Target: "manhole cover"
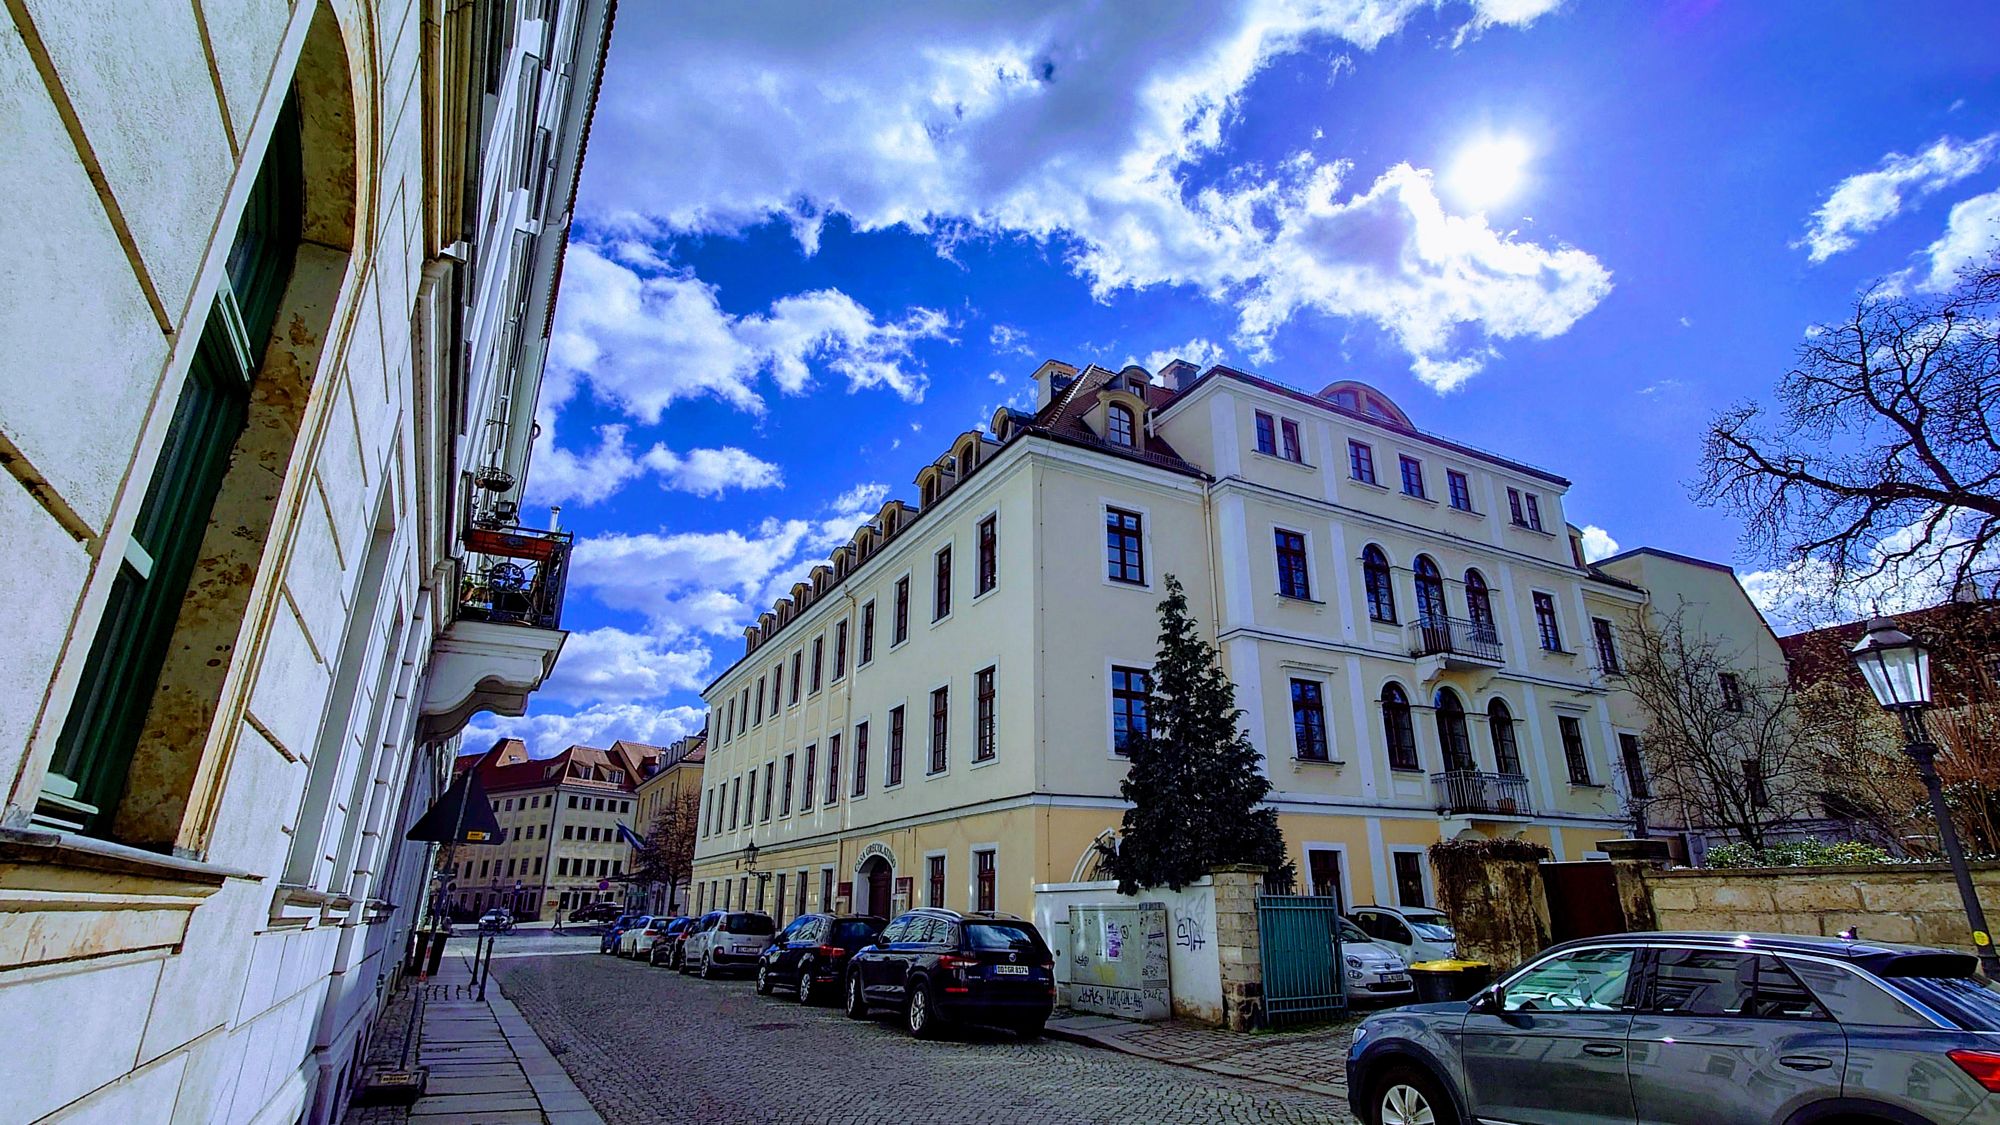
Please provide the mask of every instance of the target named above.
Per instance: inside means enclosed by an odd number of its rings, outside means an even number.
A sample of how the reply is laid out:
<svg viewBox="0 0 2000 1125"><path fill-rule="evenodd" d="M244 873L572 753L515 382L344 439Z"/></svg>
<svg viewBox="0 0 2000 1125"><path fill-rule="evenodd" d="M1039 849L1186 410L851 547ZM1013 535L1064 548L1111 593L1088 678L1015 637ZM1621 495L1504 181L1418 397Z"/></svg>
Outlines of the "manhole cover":
<svg viewBox="0 0 2000 1125"><path fill-rule="evenodd" d="M799 1025L795 1023L776 1022L774 1023L761 1023L748 1025L748 1030L763 1031L772 1031L797 1028Z"/></svg>

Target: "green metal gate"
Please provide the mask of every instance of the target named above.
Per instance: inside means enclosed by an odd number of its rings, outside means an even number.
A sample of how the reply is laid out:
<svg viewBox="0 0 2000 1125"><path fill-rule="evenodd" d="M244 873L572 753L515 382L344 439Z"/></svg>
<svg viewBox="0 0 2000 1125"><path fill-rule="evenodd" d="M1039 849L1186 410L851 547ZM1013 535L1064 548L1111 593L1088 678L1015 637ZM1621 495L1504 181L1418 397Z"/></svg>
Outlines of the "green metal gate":
<svg viewBox="0 0 2000 1125"><path fill-rule="evenodd" d="M1345 1011L1348 1001L1339 932L1340 906L1338 898L1329 896L1260 894L1257 905L1265 1023L1275 1027L1327 1018Z"/></svg>

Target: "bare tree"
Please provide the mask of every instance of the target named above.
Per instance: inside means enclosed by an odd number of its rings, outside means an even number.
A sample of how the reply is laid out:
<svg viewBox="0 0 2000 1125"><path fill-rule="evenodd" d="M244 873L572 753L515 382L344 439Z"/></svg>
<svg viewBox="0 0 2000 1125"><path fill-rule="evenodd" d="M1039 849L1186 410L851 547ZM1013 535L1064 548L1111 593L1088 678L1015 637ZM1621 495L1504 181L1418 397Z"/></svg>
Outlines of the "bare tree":
<svg viewBox="0 0 2000 1125"><path fill-rule="evenodd" d="M661 806L648 830L641 848L636 849L633 878L637 882L657 884L671 889L680 886L691 877L701 800L696 790L688 788L673 794Z"/></svg>
<svg viewBox="0 0 2000 1125"><path fill-rule="evenodd" d="M1821 594L1853 591L1855 584L1886 577L1890 586L1921 582L1942 592L1966 586L1991 589L2000 565L2000 440L1993 429L2000 412L2000 260L1964 272L1954 289L1937 296L1911 296L1879 287L1859 298L1848 318L1813 329L1777 389L1778 411L1744 403L1714 418L1704 444L1705 471L1695 488L1696 499L1725 507L1744 520L1748 545L1797 573L1816 575Z"/></svg>
<svg viewBox="0 0 2000 1125"><path fill-rule="evenodd" d="M1730 660L1720 641L1687 625L1681 608L1654 621L1642 619L1629 633L1623 681L1648 718L1641 745L1653 810L1663 809L1689 827L1723 830L1760 849L1773 829L1816 816L1820 783L1816 750L1798 737L1798 716L1791 684L1781 668L1773 675L1749 673Z"/></svg>

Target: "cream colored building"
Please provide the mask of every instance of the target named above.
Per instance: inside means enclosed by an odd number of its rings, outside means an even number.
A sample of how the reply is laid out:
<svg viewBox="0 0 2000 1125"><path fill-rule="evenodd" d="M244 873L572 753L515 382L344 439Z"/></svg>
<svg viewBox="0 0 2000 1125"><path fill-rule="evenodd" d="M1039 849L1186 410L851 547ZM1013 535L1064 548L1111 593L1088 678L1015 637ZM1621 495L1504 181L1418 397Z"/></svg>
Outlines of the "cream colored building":
<svg viewBox="0 0 2000 1125"><path fill-rule="evenodd" d="M519 714L559 653L564 536L512 527L562 247L609 23L605 0L447 3L441 0L303 0L250 4L12 4L0 22L0 102L9 203L0 214L0 470L0 535L15 555L0 584L12 614L0 661L0 1028L0 1121L331 1122L344 1114L365 1038L428 895L429 855L402 834L444 784L460 728L481 709Z"/></svg>
<svg viewBox="0 0 2000 1125"><path fill-rule="evenodd" d="M631 828L640 839L647 837L661 812L675 808L690 792L699 798L706 759L706 732L683 737L665 749L635 791L639 803ZM684 878L671 887L658 883L634 888L642 896L635 904L646 913L682 914L691 909L691 881ZM635 849L627 861L628 870L639 868Z"/></svg>
<svg viewBox="0 0 2000 1125"><path fill-rule="evenodd" d="M1566 479L1416 428L1397 406L1366 385L1340 381L1313 395L1227 368L1083 369L1051 362L1039 369L1036 413L998 412L988 434L967 433L917 478L920 508L893 501L746 633L746 655L706 689L710 735L695 903L797 909L843 906L880 912L933 902L1030 913L1034 884L1082 878L1122 813L1117 728L1130 719L1154 653L1163 575L1176 574L1233 679L1302 883L1356 903L1430 900L1425 846L1465 833L1522 835L1548 844L1559 858L1582 858L1625 830L1623 743L1644 726L1614 684L1618 625L1648 603L1642 585L1586 565L1564 514Z"/></svg>

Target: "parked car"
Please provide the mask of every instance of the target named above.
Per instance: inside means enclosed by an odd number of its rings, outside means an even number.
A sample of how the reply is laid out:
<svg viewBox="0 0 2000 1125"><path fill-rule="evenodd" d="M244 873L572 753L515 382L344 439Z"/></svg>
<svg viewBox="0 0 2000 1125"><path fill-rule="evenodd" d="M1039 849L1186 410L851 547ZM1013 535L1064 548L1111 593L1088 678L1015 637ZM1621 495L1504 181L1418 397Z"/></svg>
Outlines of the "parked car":
<svg viewBox="0 0 2000 1125"><path fill-rule="evenodd" d="M668 915L656 915L643 918L633 927L624 932L620 939L620 955L631 958L650 958L651 949L659 937L676 918Z"/></svg>
<svg viewBox="0 0 2000 1125"><path fill-rule="evenodd" d="M699 920L688 916L671 919L657 936L647 952L649 964L656 966L665 964L677 967L682 944Z"/></svg>
<svg viewBox="0 0 2000 1125"><path fill-rule="evenodd" d="M613 942L612 952L619 957L632 957L635 937L653 923L653 915L639 915L631 919L629 924L620 927L618 938Z"/></svg>
<svg viewBox="0 0 2000 1125"><path fill-rule="evenodd" d="M1415 989L1406 962L1388 947L1372 939L1352 922L1341 919L1340 948L1350 1001L1391 1001L1412 997Z"/></svg>
<svg viewBox="0 0 2000 1125"><path fill-rule="evenodd" d="M681 971L698 971L703 979L713 979L724 971L754 966L775 935L777 927L767 913L732 911L711 913L686 941L683 948Z"/></svg>
<svg viewBox="0 0 2000 1125"><path fill-rule="evenodd" d="M893 1008L901 1013L906 1030L917 1039L934 1037L953 1021L1003 1027L1030 1039L1040 1035L1052 1008L1054 996L1053 954L1033 924L1007 914L967 914L927 907L898 916L885 927L875 944L857 951L850 959L844 989L846 1013L853 1019L867 1018L874 1008Z"/></svg>
<svg viewBox="0 0 2000 1125"><path fill-rule="evenodd" d="M1348 917L1371 939L1398 955L1408 964L1455 958L1456 940L1449 918L1441 912L1430 908L1370 906L1353 910Z"/></svg>
<svg viewBox="0 0 2000 1125"><path fill-rule="evenodd" d="M854 952L874 943L886 923L877 916L810 914L800 916L779 933L757 962L756 991L768 995L777 987L793 987L801 1004L813 1005L825 989L837 994L848 962Z"/></svg>
<svg viewBox="0 0 2000 1125"><path fill-rule="evenodd" d="M600 953L614 953L617 948L617 941L624 931L637 921L639 915L625 914L619 916L607 926L600 939Z"/></svg>
<svg viewBox="0 0 2000 1125"><path fill-rule="evenodd" d="M691 957L695 938L699 935L703 934L720 921L726 912L718 910L708 912L698 918L679 936L671 963L672 967L683 973L691 971L694 966Z"/></svg>
<svg viewBox="0 0 2000 1125"><path fill-rule="evenodd" d="M494 908L479 917L479 926L481 930L490 931L507 931L513 929L514 919L510 912L503 908Z"/></svg>
<svg viewBox="0 0 2000 1125"><path fill-rule="evenodd" d="M1830 938L1699 933L1643 933L1586 939L1558 945L1468 1001L1416 1005L1370 1015L1354 1031L1347 1074L1352 1108L1369 1125L1390 1122L1500 1120L1519 1122L1797 1123L2000 1123L2000 991L1977 976L1977 960L1959 952Z"/></svg>
<svg viewBox="0 0 2000 1125"><path fill-rule="evenodd" d="M607 922L615 920L619 913L617 905L609 902L596 902L582 905L572 910L568 916L569 922Z"/></svg>

